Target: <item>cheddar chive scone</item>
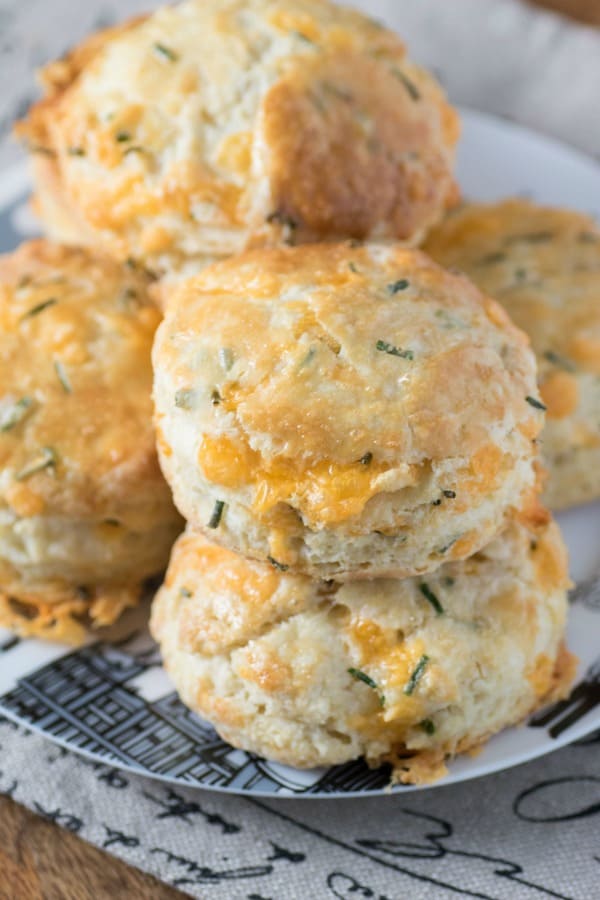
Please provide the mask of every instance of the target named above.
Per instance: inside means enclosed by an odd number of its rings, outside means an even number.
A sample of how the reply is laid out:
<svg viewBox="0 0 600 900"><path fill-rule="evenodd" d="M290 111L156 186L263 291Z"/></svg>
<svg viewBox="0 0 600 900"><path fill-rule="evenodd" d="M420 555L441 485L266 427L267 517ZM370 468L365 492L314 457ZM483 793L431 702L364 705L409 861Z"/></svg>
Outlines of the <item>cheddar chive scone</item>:
<svg viewBox="0 0 600 900"><path fill-rule="evenodd" d="M187 261L194 266L235 253L250 245L353 237L395 238L416 242L454 200L457 192L452 172L458 131L458 117L432 76L409 61L399 37L361 14L322 0L188 0L96 35L42 72L46 94L17 129L33 154L38 212L51 236L64 241L100 245L118 258L136 257L157 271L177 274Z"/></svg>
<svg viewBox="0 0 600 900"><path fill-rule="evenodd" d="M542 519L535 525L512 523L500 537L470 559L445 565L425 579L359 581L341 585L276 571L267 564L247 560L188 531L176 543L165 582L153 603L151 629L161 648L165 666L185 704L212 723L224 739L235 746L294 767L340 764L363 755L371 765L390 760L396 781L429 782L445 774L445 757L475 748L498 730L519 721L548 700L564 696L574 673L574 661L562 644L567 607L565 550L556 525Z"/></svg>
<svg viewBox="0 0 600 900"><path fill-rule="evenodd" d="M423 254L394 246L341 244L258 250L216 265L171 290L165 319L158 330L154 348L156 422L160 460L180 510L194 528L208 531L216 541L245 554L316 577L344 579L385 574L402 577L434 569L447 560L468 557L495 536L513 510L532 500L535 487L536 438L544 422L535 382L535 362L526 339L496 303L483 296L467 279L445 272Z"/></svg>
<svg viewBox="0 0 600 900"><path fill-rule="evenodd" d="M157 461L152 423L150 350L160 315L147 296L147 279L107 259L84 250L63 247L39 240L22 245L17 251L0 258L0 624L25 634L76 641L84 636L83 620L99 625L109 624L138 599L144 579L163 570L181 524Z"/></svg>
<svg viewBox="0 0 600 900"><path fill-rule="evenodd" d="M588 216L572 211L542 207L525 200L513 199L494 204L472 204L455 211L431 236L424 248L442 265L460 268L483 290L502 304L514 322L528 334L537 357L540 396L546 409L546 423L541 440L543 461L549 472L544 498L551 508L559 509L600 498L600 227Z"/></svg>

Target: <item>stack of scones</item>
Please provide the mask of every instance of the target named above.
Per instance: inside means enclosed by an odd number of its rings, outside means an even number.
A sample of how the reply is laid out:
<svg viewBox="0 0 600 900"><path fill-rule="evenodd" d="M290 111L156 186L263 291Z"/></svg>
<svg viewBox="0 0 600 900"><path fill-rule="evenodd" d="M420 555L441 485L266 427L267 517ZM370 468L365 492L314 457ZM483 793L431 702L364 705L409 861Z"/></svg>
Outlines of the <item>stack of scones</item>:
<svg viewBox="0 0 600 900"><path fill-rule="evenodd" d="M21 631L74 637L60 623L104 624L137 598L142 580L163 567L180 522L157 466L150 426L150 342L162 313L152 351L155 432L160 466L187 527L174 545L164 582L153 602L151 629L182 700L233 745L292 766L313 767L364 757L370 765L391 762L395 781L422 783L442 776L448 756L476 748L497 731L568 691L575 664L564 645L568 581L566 547L539 495L549 468L547 496L557 508L600 495L600 395L597 391L600 339L598 227L584 216L516 201L461 207L453 169L459 119L432 76L411 62L396 35L356 12L319 0L187 0L95 35L44 72L46 94L17 128L32 153L37 211L50 238L15 253L1 267L0 368L7 376L0 393L0 619ZM44 356L34 377L23 350L25 341Z"/></svg>

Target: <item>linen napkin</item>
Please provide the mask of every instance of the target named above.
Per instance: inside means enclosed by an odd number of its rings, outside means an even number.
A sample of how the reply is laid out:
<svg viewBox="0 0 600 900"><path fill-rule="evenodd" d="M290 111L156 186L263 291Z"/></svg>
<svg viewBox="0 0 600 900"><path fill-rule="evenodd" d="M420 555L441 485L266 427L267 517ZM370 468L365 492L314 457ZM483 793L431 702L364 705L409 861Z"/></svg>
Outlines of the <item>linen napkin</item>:
<svg viewBox="0 0 600 900"><path fill-rule="evenodd" d="M591 899L598 897L600 789L600 738L591 739L512 770L462 784L385 797L335 800L267 800L181 788L122 772L72 754L6 721L0 721L0 791L94 844L191 895L208 900L304 900L311 897L350 900L449 900L458 896L506 900Z"/></svg>

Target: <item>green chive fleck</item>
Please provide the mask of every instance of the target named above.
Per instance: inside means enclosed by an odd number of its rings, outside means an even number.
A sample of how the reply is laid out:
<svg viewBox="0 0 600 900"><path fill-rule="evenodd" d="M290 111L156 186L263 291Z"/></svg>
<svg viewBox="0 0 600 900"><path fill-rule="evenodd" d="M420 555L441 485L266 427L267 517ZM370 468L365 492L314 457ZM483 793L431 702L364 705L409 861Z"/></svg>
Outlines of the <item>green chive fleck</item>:
<svg viewBox="0 0 600 900"><path fill-rule="evenodd" d="M311 101L315 107L322 115L326 114L327 110L326 106L322 98L317 94L312 94L312 92L309 96Z"/></svg>
<svg viewBox="0 0 600 900"><path fill-rule="evenodd" d="M293 36L311 45L314 45L314 41L312 40L302 32L296 30L292 30L291 33Z"/></svg>
<svg viewBox="0 0 600 900"><path fill-rule="evenodd" d="M82 157L86 155L84 149L80 147L70 147L66 150L68 155L78 157Z"/></svg>
<svg viewBox="0 0 600 900"><path fill-rule="evenodd" d="M221 348L218 353L219 362L221 366L224 371L228 371L232 368L234 359L233 354L230 348Z"/></svg>
<svg viewBox="0 0 600 900"><path fill-rule="evenodd" d="M551 350L544 352L544 356L547 361L570 372L576 371L576 367L571 361Z"/></svg>
<svg viewBox="0 0 600 900"><path fill-rule="evenodd" d="M316 348L311 347L305 356L300 363L298 367L299 370L303 369L306 366L310 364L316 354Z"/></svg>
<svg viewBox="0 0 600 900"><path fill-rule="evenodd" d="M376 343L376 349L379 351L384 352L390 355L410 360L414 360L414 354L412 350L399 348L383 340L378 340Z"/></svg>
<svg viewBox="0 0 600 900"><path fill-rule="evenodd" d="M451 539L448 543L439 548L438 553L440 554L444 554L457 542L458 538L459 537L456 537Z"/></svg>
<svg viewBox="0 0 600 900"><path fill-rule="evenodd" d="M126 308L129 307L132 302L138 300L138 294L135 288L130 287L126 287L121 293L119 297L119 303L121 306Z"/></svg>
<svg viewBox="0 0 600 900"><path fill-rule="evenodd" d="M187 587L183 586L184 587L181 587L179 592L180 596L185 597L183 598L188 598L192 597L192 593Z"/></svg>
<svg viewBox="0 0 600 900"><path fill-rule="evenodd" d="M419 100L421 96L420 92L414 83L401 69L394 67L392 70L393 75L401 81L412 100L417 101Z"/></svg>
<svg viewBox="0 0 600 900"><path fill-rule="evenodd" d="M437 615L439 616L444 614L444 610L439 600L435 594L426 583L422 583L418 586L421 592L434 609Z"/></svg>
<svg viewBox="0 0 600 900"><path fill-rule="evenodd" d="M24 396L17 401L2 414L0 416L0 432L7 432L17 425L27 415L31 408L34 400L28 396Z"/></svg>
<svg viewBox="0 0 600 900"><path fill-rule="evenodd" d="M194 408L195 392L193 389L178 389L175 394L175 407L188 411Z"/></svg>
<svg viewBox="0 0 600 900"><path fill-rule="evenodd" d="M543 243L551 240L553 236L552 232L546 231L540 231L527 234L515 235L509 237L505 240L504 244L510 244L523 242L528 243Z"/></svg>
<svg viewBox="0 0 600 900"><path fill-rule="evenodd" d="M373 456L372 452L368 451L360 458L359 462L364 466L368 466L372 462Z"/></svg>
<svg viewBox="0 0 600 900"><path fill-rule="evenodd" d="M379 692L379 689L375 681L363 671L352 667L347 670L350 675L357 680L362 682L371 688L378 692L379 701L382 708L385 704L385 696Z"/></svg>
<svg viewBox="0 0 600 900"><path fill-rule="evenodd" d="M429 661L429 656L425 654L422 655L403 690L404 694L409 696L413 694L417 685L421 679Z"/></svg>
<svg viewBox="0 0 600 900"><path fill-rule="evenodd" d="M502 252L492 252L482 257L478 262L479 265L486 265L495 264L504 261L506 258L506 254Z"/></svg>
<svg viewBox="0 0 600 900"><path fill-rule="evenodd" d="M525 399L527 403L528 403L533 407L542 411L546 411L547 407L539 400L533 397L528 395Z"/></svg>
<svg viewBox="0 0 600 900"><path fill-rule="evenodd" d="M377 689L377 685L373 679L364 672L358 669L354 668L349 668L348 671L354 678L363 682L373 689Z"/></svg>
<svg viewBox="0 0 600 900"><path fill-rule="evenodd" d="M289 229L294 230L298 227L298 222L290 216L280 210L276 210L268 215L266 219L267 223L272 224L273 223L288 227Z"/></svg>
<svg viewBox="0 0 600 900"><path fill-rule="evenodd" d="M437 309L434 315L441 320L441 327L446 330L456 328L466 328L465 323L460 319L453 316L445 309Z"/></svg>
<svg viewBox="0 0 600 900"><path fill-rule="evenodd" d="M33 460L27 465L15 476L17 481L21 481L25 480L32 475L47 468L56 466L57 460L57 455L53 448L44 446L41 450L40 455Z"/></svg>
<svg viewBox="0 0 600 900"><path fill-rule="evenodd" d="M424 719L419 723L419 727L428 735L433 735L436 731L435 725L431 719Z"/></svg>
<svg viewBox="0 0 600 900"><path fill-rule="evenodd" d="M44 310L52 306L57 304L57 300L54 298L50 298L33 307L24 314L21 318L23 319L30 318L36 316Z"/></svg>
<svg viewBox="0 0 600 900"><path fill-rule="evenodd" d="M406 279L400 279L395 282L387 285L387 289L389 293L393 295L408 288L411 283Z"/></svg>
<svg viewBox="0 0 600 900"><path fill-rule="evenodd" d="M449 588L453 587L455 583L455 579L452 577L448 576L444 576L443 581L444 585Z"/></svg>
<svg viewBox="0 0 600 900"><path fill-rule="evenodd" d="M123 130L116 133L115 138L116 142L122 143L127 142L131 140L131 134L127 131Z"/></svg>
<svg viewBox="0 0 600 900"><path fill-rule="evenodd" d="M218 499L215 503L211 517L208 523L208 527L212 529L217 529L220 523L225 505L225 502Z"/></svg>
<svg viewBox="0 0 600 900"><path fill-rule="evenodd" d="M355 263L351 261L348 263L348 267L353 273L358 274L358 270Z"/></svg>
<svg viewBox="0 0 600 900"><path fill-rule="evenodd" d="M211 402L213 406L217 406L220 405L222 399L218 390L214 389L211 394Z"/></svg>
<svg viewBox="0 0 600 900"><path fill-rule="evenodd" d="M54 368L57 376L63 388L66 393L72 393L72 387L65 368L59 360L54 360Z"/></svg>
<svg viewBox="0 0 600 900"><path fill-rule="evenodd" d="M349 91L331 82L322 82L322 87L325 92L347 103L351 103L353 100L353 94Z"/></svg>
<svg viewBox="0 0 600 900"><path fill-rule="evenodd" d="M56 155L55 151L50 148L39 145L29 145L28 149L31 153L35 154L44 155L51 157L55 157Z"/></svg>
<svg viewBox="0 0 600 900"><path fill-rule="evenodd" d="M178 60L178 54L170 48L158 42L153 45L154 52L162 58L170 62L174 62Z"/></svg>
<svg viewBox="0 0 600 900"><path fill-rule="evenodd" d="M280 562L271 556L267 556L267 559L272 566L282 572L286 571L290 568L288 565Z"/></svg>

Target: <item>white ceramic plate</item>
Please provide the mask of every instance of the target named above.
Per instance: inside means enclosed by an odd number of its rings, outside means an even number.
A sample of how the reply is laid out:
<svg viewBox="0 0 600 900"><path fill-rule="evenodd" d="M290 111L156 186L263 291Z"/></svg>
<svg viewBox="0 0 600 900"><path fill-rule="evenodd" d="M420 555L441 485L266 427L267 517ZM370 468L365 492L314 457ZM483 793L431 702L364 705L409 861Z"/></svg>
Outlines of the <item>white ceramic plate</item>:
<svg viewBox="0 0 600 900"><path fill-rule="evenodd" d="M77 650L33 640L19 640L0 630L0 713L39 731L64 746L113 765L167 781L218 790L267 796L341 797L382 793L389 779L387 770L371 771L361 762L321 770L301 771L271 763L226 745L208 724L189 713L179 702L160 664L158 653L145 628L145 610L129 614L99 641ZM539 201L573 207L600 215L600 167L579 153L506 122L469 111L464 113L458 173L466 197L485 200L523 193ZM568 642L580 660L577 685L570 699L518 728L510 728L491 740L477 758L462 757L451 763L449 775L437 784L447 784L487 774L540 756L600 728L600 592L575 599L570 610ZM571 553L573 577L580 582L590 577L600 564L600 502L559 515ZM25 203L29 183L23 168L0 175L0 249L7 250L36 228Z"/></svg>

